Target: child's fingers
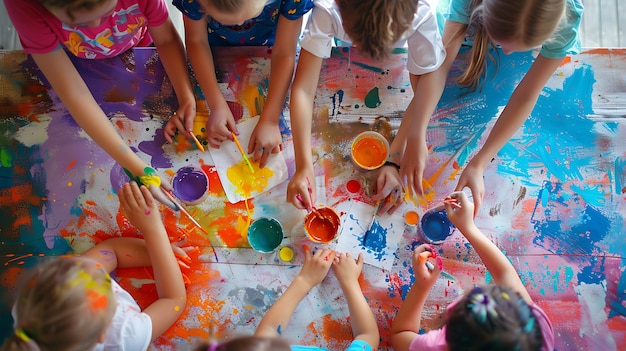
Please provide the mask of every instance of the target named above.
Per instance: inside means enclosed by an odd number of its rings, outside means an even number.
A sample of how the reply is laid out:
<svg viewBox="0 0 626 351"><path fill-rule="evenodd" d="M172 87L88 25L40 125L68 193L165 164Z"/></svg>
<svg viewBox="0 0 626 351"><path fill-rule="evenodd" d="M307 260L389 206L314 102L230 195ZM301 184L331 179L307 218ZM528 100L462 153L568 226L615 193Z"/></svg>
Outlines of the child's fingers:
<svg viewBox="0 0 626 351"><path fill-rule="evenodd" d="M356 263L358 268L361 270L364 264L364 258L362 253L359 253Z"/></svg>

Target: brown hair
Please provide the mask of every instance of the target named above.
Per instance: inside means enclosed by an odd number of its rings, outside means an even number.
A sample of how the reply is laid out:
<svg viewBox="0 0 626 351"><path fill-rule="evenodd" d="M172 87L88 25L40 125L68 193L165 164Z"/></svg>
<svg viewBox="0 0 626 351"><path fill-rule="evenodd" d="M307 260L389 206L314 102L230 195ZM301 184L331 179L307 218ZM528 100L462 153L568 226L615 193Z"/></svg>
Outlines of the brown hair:
<svg viewBox="0 0 626 351"><path fill-rule="evenodd" d="M490 49L493 45L489 34L495 39L513 39L518 41L529 48L539 46L552 36L565 12L566 0L472 0L470 5L471 13L469 27L469 33L474 35L474 43L469 53L468 65L461 76L457 78L457 83L473 90L477 89L480 81L485 79L485 68L488 59L495 61Z"/></svg>
<svg viewBox="0 0 626 351"><path fill-rule="evenodd" d="M221 343L216 343L212 344L204 343L193 349L196 351L205 351L209 350L214 351L290 351L291 349L289 343L285 340L279 337L274 337L270 338L266 337L248 336L235 338Z"/></svg>
<svg viewBox="0 0 626 351"><path fill-rule="evenodd" d="M418 0L336 0L341 15L344 29L359 51L365 55L375 60L380 60L385 58L393 48L393 46L411 26L417 9Z"/></svg>
<svg viewBox="0 0 626 351"><path fill-rule="evenodd" d="M543 341L540 327L529 305L523 300L519 294L509 288L496 285L489 285L482 287L476 287L472 290L447 313L446 322L446 340L449 351L466 350L483 350L502 351L517 350L522 351L541 350Z"/></svg>
<svg viewBox="0 0 626 351"><path fill-rule="evenodd" d="M74 19L73 13L76 11L84 10L88 11L98 7L108 0L38 0L42 5L47 8L61 9L65 9L66 13L70 19Z"/></svg>
<svg viewBox="0 0 626 351"><path fill-rule="evenodd" d="M15 317L15 333L6 339L0 350L54 350L73 351L90 350L97 344L98 340L108 327L114 314L117 305L111 285L111 278L95 260L77 257L64 257L50 260L36 267L19 290L14 309Z"/></svg>

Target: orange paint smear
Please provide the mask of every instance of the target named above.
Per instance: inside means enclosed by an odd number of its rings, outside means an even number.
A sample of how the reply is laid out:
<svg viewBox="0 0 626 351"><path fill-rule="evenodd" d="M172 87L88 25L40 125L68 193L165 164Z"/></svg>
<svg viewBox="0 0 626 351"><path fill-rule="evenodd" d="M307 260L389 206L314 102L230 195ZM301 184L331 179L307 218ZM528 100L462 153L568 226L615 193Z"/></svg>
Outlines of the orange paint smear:
<svg viewBox="0 0 626 351"><path fill-rule="evenodd" d="M387 157L387 150L381 142L372 138L363 138L355 143L352 151L355 162L361 167L368 169L376 168L384 163Z"/></svg>

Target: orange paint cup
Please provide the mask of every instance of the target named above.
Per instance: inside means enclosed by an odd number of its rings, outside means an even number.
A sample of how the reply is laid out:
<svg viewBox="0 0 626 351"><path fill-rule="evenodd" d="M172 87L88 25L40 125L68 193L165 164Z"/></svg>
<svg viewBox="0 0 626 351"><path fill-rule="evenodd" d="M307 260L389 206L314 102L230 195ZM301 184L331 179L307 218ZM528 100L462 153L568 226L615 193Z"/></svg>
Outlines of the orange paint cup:
<svg viewBox="0 0 626 351"><path fill-rule="evenodd" d="M304 223L304 227L306 235L311 241L321 243L328 243L335 239L339 233L340 225L340 218L336 211L329 207L320 207L315 210L310 212L305 216Z"/></svg>
<svg viewBox="0 0 626 351"><path fill-rule="evenodd" d="M362 172L374 170L382 166L388 160L389 144L386 138L379 133L371 131L367 131L361 133L354 138L351 145L351 160L354 166L357 170Z"/></svg>
<svg viewBox="0 0 626 351"><path fill-rule="evenodd" d="M419 220L419 215L415 209L409 209L404 212L403 216L405 225L405 231L411 234L416 234L417 232Z"/></svg>

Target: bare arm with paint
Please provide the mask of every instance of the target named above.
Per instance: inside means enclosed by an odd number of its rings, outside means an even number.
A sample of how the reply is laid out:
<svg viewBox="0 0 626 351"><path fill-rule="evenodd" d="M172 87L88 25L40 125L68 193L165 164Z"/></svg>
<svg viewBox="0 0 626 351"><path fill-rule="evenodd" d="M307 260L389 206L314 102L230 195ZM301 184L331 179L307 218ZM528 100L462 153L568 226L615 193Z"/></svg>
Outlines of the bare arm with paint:
<svg viewBox="0 0 626 351"><path fill-rule="evenodd" d="M355 340L362 340L366 342L375 350L379 347L380 336L377 324L371 309L366 300L360 287L358 279L361 274L364 262L363 255L359 254L357 262L350 253L342 253L338 254L332 267L333 271L338 279L348 305L353 336Z"/></svg>
<svg viewBox="0 0 626 351"><path fill-rule="evenodd" d="M335 258L335 252L329 249L317 250L313 255L305 246L305 259L304 264L300 272L292 282L287 289L278 299L267 312L256 329L255 336L266 337L275 337L280 335L280 331L286 328L296 308L302 300L309 292L312 288L321 283L326 276Z"/></svg>
<svg viewBox="0 0 626 351"><path fill-rule="evenodd" d="M277 23L276 34L272 48L270 77L267 97L257 125L252 132L248 146L248 153L253 155L253 160L258 161L261 168L266 165L269 155L278 153L283 150L282 138L279 126L279 122L289 86L293 77L298 36L302 25L302 17L292 21L281 14Z"/></svg>
<svg viewBox="0 0 626 351"><path fill-rule="evenodd" d="M429 293L436 281L440 271L440 267L435 264L432 272L426 267L426 263L429 257L432 257L432 253L428 249L429 245L424 244L414 249L412 257L412 264L415 276L415 282L411 287L398 312L392 323L391 332L391 343L395 350L401 351L408 350L411 343L418 334L420 329L422 313L423 308Z"/></svg>
<svg viewBox="0 0 626 351"><path fill-rule="evenodd" d="M302 48L291 92L290 101L291 124L295 157L296 170L288 184L286 200L291 203L297 208L302 209L310 208L316 202L316 192L313 161L312 156L311 137L313 110L313 103L317 88L323 59L314 55ZM303 202L298 199L298 194L302 198Z"/></svg>
<svg viewBox="0 0 626 351"><path fill-rule="evenodd" d="M532 300L513 265L497 246L480 231L475 224L473 219L474 205L463 191L451 193L450 197L456 199L461 208L454 206L450 203L445 203L446 212L449 219L467 239L481 259L486 268L492 276L495 284L509 287L520 294L523 299L529 304L532 304Z"/></svg>
<svg viewBox="0 0 626 351"><path fill-rule="evenodd" d="M561 63L563 59L550 59L539 55L512 94L506 106L498 118L485 143L480 150L465 167L460 177L455 190L462 190L465 186L471 189L475 206L475 213L481 207L485 189L483 177L483 171L504 145L524 123L532 111L543 88L547 82L552 76Z"/></svg>
<svg viewBox="0 0 626 351"><path fill-rule="evenodd" d="M143 311L152 318L152 341L164 333L178 318L184 309L186 302L186 292L181 271L174 252L171 246L156 202L145 186L140 187L134 182L125 184L119 193L120 202L125 215L129 220L144 236L144 240L121 240L127 238L111 239L87 251L83 256L93 258L104 264L107 270L117 267L139 266L152 265L154 276L159 298Z"/></svg>

